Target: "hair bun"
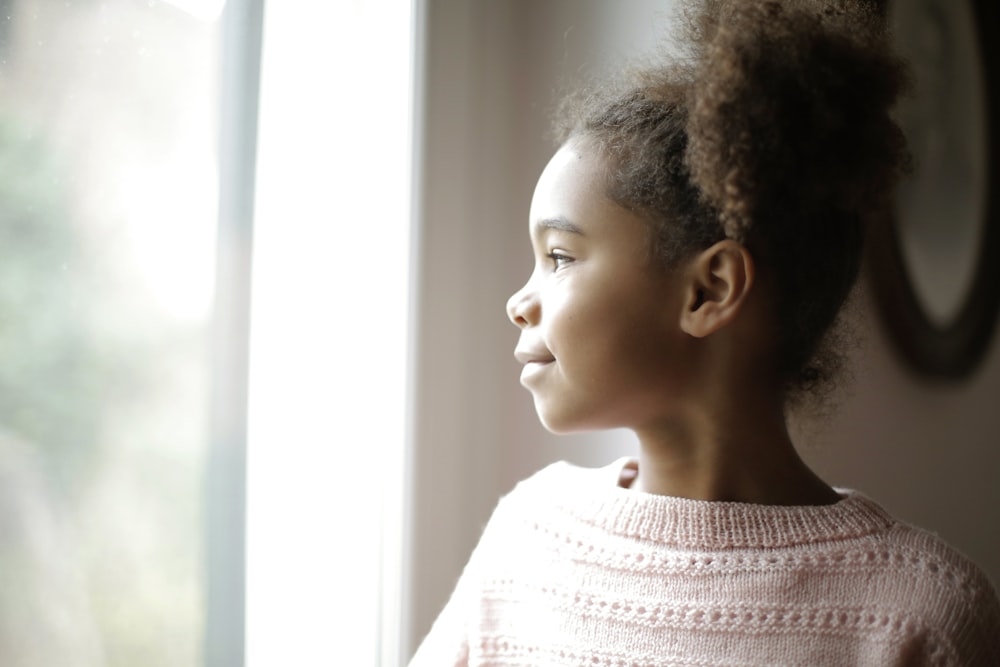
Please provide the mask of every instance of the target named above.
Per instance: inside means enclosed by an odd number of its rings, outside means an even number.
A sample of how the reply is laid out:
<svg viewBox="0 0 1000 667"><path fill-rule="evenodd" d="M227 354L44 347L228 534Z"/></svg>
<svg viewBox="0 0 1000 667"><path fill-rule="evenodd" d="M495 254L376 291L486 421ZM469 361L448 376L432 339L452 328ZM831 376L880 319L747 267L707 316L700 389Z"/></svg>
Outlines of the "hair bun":
<svg viewBox="0 0 1000 667"><path fill-rule="evenodd" d="M726 235L741 241L780 219L793 217L798 224L807 223L820 208L851 214L862 212L890 192L905 150L905 140L888 113L906 81L902 63L890 54L884 16L872 3L859 0L787 0L781 1L707 0L692 23L694 55L689 105L687 162L694 182L719 214Z"/></svg>

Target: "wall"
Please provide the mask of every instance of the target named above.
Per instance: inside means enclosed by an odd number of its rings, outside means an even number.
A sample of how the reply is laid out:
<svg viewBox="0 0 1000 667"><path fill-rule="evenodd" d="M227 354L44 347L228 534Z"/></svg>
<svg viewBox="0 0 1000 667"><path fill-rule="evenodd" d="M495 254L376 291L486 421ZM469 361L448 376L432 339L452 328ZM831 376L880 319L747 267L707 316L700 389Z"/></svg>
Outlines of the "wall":
<svg viewBox="0 0 1000 667"><path fill-rule="evenodd" d="M616 432L556 438L539 427L528 393L518 385L519 368L511 356L518 333L505 317L504 302L527 278L531 263L527 231L527 212L535 180L555 148L548 136L548 117L558 83L580 70L621 67L622 60L651 50L668 28L670 2L577 0L481 2L429 0L422 6L424 71L417 212L420 228L416 282L416 329L409 558L407 614L409 623L403 646L414 648L437 614L499 496L520 479L557 458L595 466L636 450L629 433ZM977 376L962 386L930 386L911 377L894 357L866 299L858 308L868 341L857 353L858 379L839 412L825 423L804 425L805 455L833 484L861 488L901 517L937 531L982 564L996 581L1000 581L1000 450L993 435L1000 427L1000 355L995 348Z"/></svg>

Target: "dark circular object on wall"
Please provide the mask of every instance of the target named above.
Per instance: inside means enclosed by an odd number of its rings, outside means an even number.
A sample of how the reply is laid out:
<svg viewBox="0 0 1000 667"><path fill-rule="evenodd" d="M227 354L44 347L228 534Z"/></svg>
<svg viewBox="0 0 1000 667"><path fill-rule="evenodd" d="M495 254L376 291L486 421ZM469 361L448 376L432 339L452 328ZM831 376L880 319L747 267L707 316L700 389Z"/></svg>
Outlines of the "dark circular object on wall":
<svg viewBox="0 0 1000 667"><path fill-rule="evenodd" d="M873 225L868 260L874 294L887 329L907 364L924 377L957 380L970 375L989 348L1000 307L1000 26L1000 4L995 0L892 0L887 8L897 50L911 64L915 90L900 106L898 117L914 159L913 174L902 183L891 212Z"/></svg>

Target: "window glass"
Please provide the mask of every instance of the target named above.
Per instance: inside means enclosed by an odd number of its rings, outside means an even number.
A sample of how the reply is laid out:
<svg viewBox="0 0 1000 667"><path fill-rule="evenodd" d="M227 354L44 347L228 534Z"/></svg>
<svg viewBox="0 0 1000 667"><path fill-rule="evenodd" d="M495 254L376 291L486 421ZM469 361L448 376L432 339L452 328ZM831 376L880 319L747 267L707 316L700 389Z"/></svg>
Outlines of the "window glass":
<svg viewBox="0 0 1000 667"><path fill-rule="evenodd" d="M208 326L212 295L217 188L216 151L218 8L201 3L195 11L156 0L0 0L0 535L0 664L8 667L200 665L203 627L202 506L208 396Z"/></svg>
<svg viewBox="0 0 1000 667"><path fill-rule="evenodd" d="M286 1L267 3L263 28L254 241L247 454L247 529L246 664L252 667L279 665L396 665L401 607L404 457L410 281L411 73L413 66L412 10L408 0L381 3Z"/></svg>

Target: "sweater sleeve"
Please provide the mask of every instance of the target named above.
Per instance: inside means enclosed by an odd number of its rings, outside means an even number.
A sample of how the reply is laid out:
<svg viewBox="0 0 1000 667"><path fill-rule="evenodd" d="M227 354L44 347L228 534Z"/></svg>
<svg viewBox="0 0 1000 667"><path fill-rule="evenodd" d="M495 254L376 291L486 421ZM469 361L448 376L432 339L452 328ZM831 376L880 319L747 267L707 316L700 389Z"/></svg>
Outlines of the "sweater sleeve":
<svg viewBox="0 0 1000 667"><path fill-rule="evenodd" d="M409 667L467 667L469 653L466 626L463 610L465 606L462 599L463 582L461 578L450 599L433 624L431 629L421 643L417 651L409 663Z"/></svg>
<svg viewBox="0 0 1000 667"><path fill-rule="evenodd" d="M472 576L471 567L473 563L471 558L447 603L440 613L410 662L410 667L468 667L469 659L468 610Z"/></svg>
<svg viewBox="0 0 1000 667"><path fill-rule="evenodd" d="M480 605L481 581L492 551L490 544L498 530L499 518L505 500L501 500L464 569L448 601L422 642L410 662L408 667L467 667L469 662L469 642L470 630L475 630L471 625L477 621Z"/></svg>
<svg viewBox="0 0 1000 667"><path fill-rule="evenodd" d="M988 579L981 572L977 572L972 603L968 606L963 614L959 614L956 623L958 630L955 637L956 641L957 665L1000 665L1000 599Z"/></svg>

